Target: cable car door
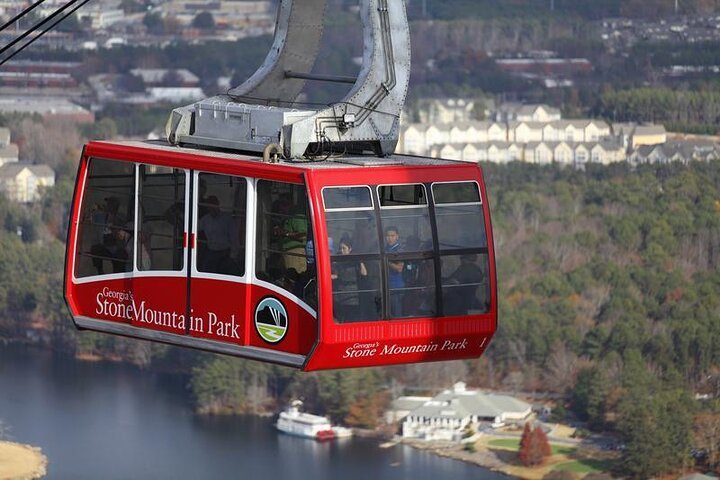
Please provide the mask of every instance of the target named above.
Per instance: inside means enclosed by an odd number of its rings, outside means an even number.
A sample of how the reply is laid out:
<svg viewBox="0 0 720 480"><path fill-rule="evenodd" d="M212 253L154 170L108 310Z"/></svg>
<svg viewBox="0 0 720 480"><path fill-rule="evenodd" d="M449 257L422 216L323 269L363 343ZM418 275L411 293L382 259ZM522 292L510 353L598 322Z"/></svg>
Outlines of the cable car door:
<svg viewBox="0 0 720 480"><path fill-rule="evenodd" d="M184 335L187 304L187 269L185 259L188 253L183 241L187 225L186 203L189 174L187 170L134 163L130 161L91 157L82 166L86 175L81 187L81 206L74 232L75 238L71 295L71 308L76 319L85 328L133 335L134 331L122 329L127 325L144 329Z"/></svg>
<svg viewBox="0 0 720 480"><path fill-rule="evenodd" d="M245 321L247 308L246 253L247 208L249 200L247 179L239 176L200 172L193 172L192 227L190 237L191 250L190 303L188 334L194 337L240 345L247 345Z"/></svg>
<svg viewBox="0 0 720 480"><path fill-rule="evenodd" d="M187 254L188 208L187 201L190 186L188 170L154 165L139 164L137 169L136 235L134 241L134 273L132 282L133 304L134 313L131 317L131 325L138 327L181 335L185 335L188 325L186 319L187 306L188 270Z"/></svg>

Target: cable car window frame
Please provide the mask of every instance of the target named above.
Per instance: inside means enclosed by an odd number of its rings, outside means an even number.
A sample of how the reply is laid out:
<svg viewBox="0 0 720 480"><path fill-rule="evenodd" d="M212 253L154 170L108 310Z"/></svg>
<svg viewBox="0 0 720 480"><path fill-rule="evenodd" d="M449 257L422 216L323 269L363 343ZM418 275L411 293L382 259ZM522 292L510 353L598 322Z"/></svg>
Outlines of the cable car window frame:
<svg viewBox="0 0 720 480"><path fill-rule="evenodd" d="M486 299L486 308L482 311L471 312L469 307L465 313L457 313L451 314L463 316L478 314L486 314L492 310L489 248L487 238L488 225L485 220L485 206L482 189L476 180L467 180L463 181L443 181L430 183L430 189L432 193L432 201L433 217L437 230L438 243L436 249L437 255L439 298L442 304L442 313L444 317L451 316L446 312L450 309L444 305L445 299L454 287L465 288L473 286L477 289L485 286L485 292L475 291L475 300L480 296ZM441 248L440 235L438 224L438 208L460 206L469 206L480 206L483 245L458 248ZM486 276L483 282L477 283L452 284L448 282L456 272L459 267L447 277L442 276L446 259L455 258L460 261L465 255L478 255L484 263L480 268ZM435 185L459 184L457 183L474 183L480 200L472 202L453 202L437 203L435 193Z"/></svg>
<svg viewBox="0 0 720 480"><path fill-rule="evenodd" d="M437 237L434 215L434 207L428 194L428 189L425 183L412 182L408 183L378 184L375 189L378 199L378 219L380 227L382 268L383 278L384 317L388 320L404 320L416 318L436 318L441 317L441 305L438 293L437 281L438 262L434 259L437 255L436 241ZM412 273L411 262L425 263L432 259L433 270L432 275L433 286L423 285L409 286L405 285L401 288L405 292L399 303L405 304L404 295L413 293L417 290L426 290L431 288L435 291L433 307L429 313L423 314L418 312L408 315L393 315L393 306L398 302L390 300L393 298L392 291L399 289L390 287L390 261L403 262L403 269L411 271L408 275L419 275L419 267ZM424 239L418 238L418 250L406 250L395 253L385 251L386 241L386 230L391 227L399 228L397 224L387 223L383 216L382 211L405 210L425 210L428 220L430 247L424 249L420 248ZM421 187L423 203L419 203L399 205L382 205L381 189L396 186ZM398 231L402 240L403 232ZM405 233L405 240L409 237ZM405 271L400 274L406 275ZM404 277L402 282L406 282Z"/></svg>
<svg viewBox="0 0 720 480"><path fill-rule="evenodd" d="M372 188L368 185L343 185L341 186L326 186L321 189L321 195L323 203L324 212L362 211L375 211L375 202L372 193ZM351 189L354 188L362 188L368 190L370 202L370 206L364 207L328 207L326 202L325 191L333 189Z"/></svg>
<svg viewBox="0 0 720 480"><path fill-rule="evenodd" d="M461 251L476 249L487 249L487 227L484 216L484 203L482 193L479 183L474 180L469 180L465 181L431 182L430 187L432 194L433 215L434 220L438 226L438 232L437 239L440 252ZM463 246L459 246L455 248L448 248L446 243L441 242L446 238L441 238L441 235L438 210L450 207L462 207L464 206L473 206L480 207L480 213L483 215L480 218L480 223L482 227L482 243L479 245ZM475 185L479 201L457 202L453 202L437 203L435 193L435 185L462 184L465 183Z"/></svg>
<svg viewBox="0 0 720 480"><path fill-rule="evenodd" d="M252 257L247 254L254 255L254 246L255 238L249 238L254 231L255 225L251 224L251 219L256 213L249 210L255 207L255 182L256 178L202 170L193 169L193 186L192 199L186 205L192 204L192 230L190 234L194 244L191 250L191 278L201 278L242 283L246 283L249 277L248 268L256 268ZM198 269L198 260L199 242L198 237L200 216L199 218L200 192L200 175L211 175L231 177L245 181L245 216L243 258L244 266L242 275L238 275L204 271Z"/></svg>
<svg viewBox="0 0 720 480"><path fill-rule="evenodd" d="M380 210L386 209L387 210L393 209L416 208L429 208L430 203L429 201L428 192L425 184L421 183L408 183L406 184L379 184L376 186L376 190L378 198L378 205ZM425 203L421 204L413 203L415 204L397 205L383 205L382 203L381 188L390 187L394 187L397 186L421 186L424 194L423 196Z"/></svg>
<svg viewBox="0 0 720 480"><path fill-rule="evenodd" d="M360 290L360 279L358 278L358 287L356 291L348 290L336 290L334 284L332 289L333 319L336 324L368 322L373 322L385 320L384 315L383 283L381 247L378 241L378 232L376 231L374 237L374 251L369 252L365 251L343 255L337 253L343 238L333 239L337 248L333 249L333 245L329 243L328 257L332 268L333 264L341 264L357 263L358 267L364 263L366 272L366 276L370 278L370 273L377 271L376 279L378 289L368 288L364 290ZM373 192L373 188L369 185L344 185L340 186L326 186L321 189L321 194L323 201L323 207L326 214L325 223L329 233L331 223L336 220L327 218L329 213L373 212L374 229L378 229L379 216ZM328 208L325 199L325 190L338 189L349 189L358 188L367 189L370 201L370 206L360 207L350 207ZM334 307L341 305L337 298L350 294L357 293L358 299L358 311L355 315L371 310L373 305L367 303L368 294L372 295L375 291L379 293L374 300L376 312L375 318L364 319L360 318L340 318ZM351 242L356 243L357 239L350 238ZM349 219L341 219L338 221L345 221ZM372 284L368 284L369 288Z"/></svg>
<svg viewBox="0 0 720 480"><path fill-rule="evenodd" d="M316 317L318 309L317 303L319 294L317 283L317 274L304 286L303 294L312 282L314 290L315 305L309 303L307 299L299 296L294 292L270 280L258 277L259 269L258 256L260 252L258 237L260 233L259 198L259 182L277 183L291 186L295 188L300 188L305 197L307 229L306 234L315 234L314 228L315 214L311 200L311 194L306 183L297 183L285 180L280 180L260 176L256 177L248 177L250 181L248 190L252 197L247 207L249 212L252 207L252 212L247 215L253 219L248 227L247 238L247 254L252 255L246 268L246 274L251 270L252 283L276 292L280 295L288 298L312 315ZM306 235L305 259L313 258L313 263L317 264L318 259L316 246L311 254L308 253L307 248L308 239ZM284 254L283 250L274 253Z"/></svg>
<svg viewBox="0 0 720 480"><path fill-rule="evenodd" d="M173 277L186 277L188 269L188 261L187 254L188 247L186 239L186 235L189 229L189 221L188 216L189 204L188 197L190 193L190 170L186 168L178 168L140 162L132 162L135 166L136 173L135 218L135 226L136 232L140 232L140 223L141 175L140 171L143 166L150 166L182 171L185 177L183 204L184 211L183 216L183 236L180 243L183 247L181 256L182 260L182 268L174 270L160 269L154 269L140 270L138 264L138 235L134 236L135 249L133 274L138 277L152 277L156 276Z"/></svg>
<svg viewBox="0 0 720 480"><path fill-rule="evenodd" d="M438 206L446 206L469 205L484 205L482 193L479 183L475 180L469 180L465 181L453 181L433 182L429 185L431 186L432 200L433 205ZM437 202L434 187L437 185L462 184L469 184L471 183L476 186L478 195L478 201L474 202Z"/></svg>
<svg viewBox="0 0 720 480"><path fill-rule="evenodd" d="M132 254L132 268L125 272L118 273L96 274L80 277L76 276L77 266L77 257L74 261L72 274L73 282L79 284L120 279L147 277L187 277L187 245L184 244L183 253L183 268L179 270L139 270L137 256L139 223L140 195L140 166L156 166L166 168L174 168L165 166L131 160L125 160L93 156L88 158L80 201L80 214L82 215L88 189L87 185L92 164L94 160L109 161L132 166L133 172L134 192L132 198L134 203L132 241L133 245ZM190 169L184 168L175 168L184 172L185 176L185 197L184 232L188 232L188 211L189 205L187 199L189 192L189 177ZM76 258L79 254L82 237L79 230L76 236Z"/></svg>
<svg viewBox="0 0 720 480"><path fill-rule="evenodd" d="M132 264L132 269L123 272L101 273L103 274L95 273L85 276L77 276L79 257L83 256L81 244L85 237L85 233L81 227L83 223L81 219L85 211L87 196L89 189L88 185L94 161L99 160L107 162L114 162L120 164L132 164L133 174L128 178L132 178L133 186L133 192L131 196L131 200L136 203L133 206L133 228L136 229L137 199L137 168L135 162L127 162L120 160L110 158L98 157L88 157L86 161L85 172L85 177L82 184L83 186L79 203L79 217L77 223L75 239L75 254L72 261L72 279L74 283L80 284L117 279L125 279L130 278L134 275L135 271L134 259L135 255L135 235L133 229L133 244L132 259L128 259Z"/></svg>

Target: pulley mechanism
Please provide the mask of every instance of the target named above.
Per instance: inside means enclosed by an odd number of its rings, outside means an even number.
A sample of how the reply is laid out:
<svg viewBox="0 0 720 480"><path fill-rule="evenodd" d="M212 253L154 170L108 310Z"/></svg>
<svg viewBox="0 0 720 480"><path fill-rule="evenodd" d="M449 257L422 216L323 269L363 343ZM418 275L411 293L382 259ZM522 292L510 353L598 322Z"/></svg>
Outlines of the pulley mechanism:
<svg viewBox="0 0 720 480"><path fill-rule="evenodd" d="M282 0L278 12L274 41L271 50L261 67L243 84L229 90L227 94L213 97L173 110L167 122L166 135L171 144L195 145L261 153L270 144L278 144L286 157L295 158L335 152L362 153L370 151L381 156L392 155L398 142L400 114L406 97L410 70L410 38L405 2L401 0L360 0L360 14L362 18L364 49L362 67L357 78L313 74L312 70L322 41L327 0ZM319 110L295 108L297 99L307 81L324 81L354 84L344 98Z"/></svg>

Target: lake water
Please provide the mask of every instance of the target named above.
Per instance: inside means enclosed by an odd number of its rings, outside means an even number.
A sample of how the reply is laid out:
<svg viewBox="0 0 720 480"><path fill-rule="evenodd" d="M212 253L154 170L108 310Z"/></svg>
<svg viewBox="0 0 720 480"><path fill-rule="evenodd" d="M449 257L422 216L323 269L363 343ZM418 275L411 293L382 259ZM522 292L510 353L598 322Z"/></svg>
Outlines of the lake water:
<svg viewBox="0 0 720 480"><path fill-rule="evenodd" d="M423 480L479 478L497 480L509 478L475 466L439 457L401 445L386 449L380 448L377 440L358 438L322 443L280 434L275 431L269 418L243 417L206 417L194 415L186 391L177 376L154 373L126 365L80 362L40 350L0 344L0 420L8 427L11 440L40 447L49 460L47 478L80 480L117 479L193 479L354 480L404 479Z"/></svg>

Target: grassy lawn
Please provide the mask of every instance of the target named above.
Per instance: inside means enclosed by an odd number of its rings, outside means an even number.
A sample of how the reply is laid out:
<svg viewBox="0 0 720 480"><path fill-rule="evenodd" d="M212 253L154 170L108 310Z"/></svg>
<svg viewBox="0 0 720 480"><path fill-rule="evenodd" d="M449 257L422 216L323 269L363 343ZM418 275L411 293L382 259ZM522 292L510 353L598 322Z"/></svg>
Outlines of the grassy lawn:
<svg viewBox="0 0 720 480"><path fill-rule="evenodd" d="M519 439L496 439L488 442L488 445L492 447L497 447L517 451L519 450ZM573 447L561 446L551 444L552 452L553 455L569 455L573 454L577 449Z"/></svg>
<svg viewBox="0 0 720 480"><path fill-rule="evenodd" d="M610 471L615 463L609 460L603 460L583 459L557 465L552 470L559 471L566 471L576 473L598 473Z"/></svg>

